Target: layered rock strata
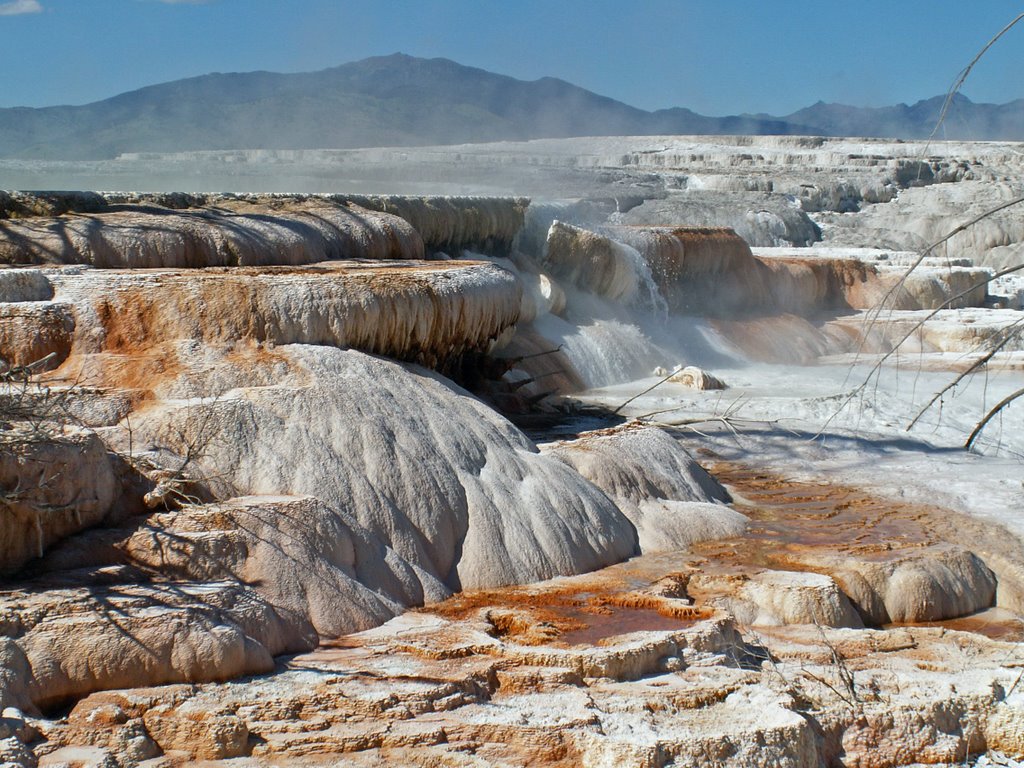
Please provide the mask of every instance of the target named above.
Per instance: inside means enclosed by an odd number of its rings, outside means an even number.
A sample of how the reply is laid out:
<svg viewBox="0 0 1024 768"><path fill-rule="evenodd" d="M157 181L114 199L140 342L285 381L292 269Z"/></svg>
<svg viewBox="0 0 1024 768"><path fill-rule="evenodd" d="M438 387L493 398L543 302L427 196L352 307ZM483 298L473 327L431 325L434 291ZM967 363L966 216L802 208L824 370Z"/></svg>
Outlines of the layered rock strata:
<svg viewBox="0 0 1024 768"><path fill-rule="evenodd" d="M84 264L105 268L131 268L299 265L341 258L394 259L420 259L424 255L422 239L409 223L398 217L349 206L316 201L303 203L290 202L277 209L237 204L230 208L210 208L178 210L154 207L130 207L120 211L89 214L71 213L61 216L0 221L0 264Z"/></svg>
<svg viewBox="0 0 1024 768"><path fill-rule="evenodd" d="M494 397L580 387L572 350L548 341L552 328L579 335L576 319L590 313L592 341L599 337L602 306L623 324L636 312L710 315L723 336L785 360L783 333L775 351L760 331L802 329L806 360L863 343L878 316L820 317L883 299L899 306L940 307L985 272L894 286L893 274L864 259L754 253L732 230L619 226L595 231L555 221L540 252L518 252L525 202L353 197L24 195L4 197L0 259L36 266L0 269L0 408L0 495L6 551L0 569L14 577L0 600L0 755L23 764L177 765L199 760L328 760L478 763L749 765L898 764L912 760L959 760L988 748L1024 753L1011 643L953 635L973 659L970 673L956 669L941 629L880 630L880 624L954 620L976 611L1020 609L1019 544L986 527L961 524L969 550L935 510L904 510L889 501L801 499L782 511L750 503L756 487L731 496L668 432L637 423L539 447L494 410L437 371L458 370ZM484 261L422 261L472 246ZM964 344L984 334L961 330Z"/></svg>
<svg viewBox="0 0 1024 768"><path fill-rule="evenodd" d="M990 271L962 266L924 268L907 275L904 268L886 266L840 252L826 256L824 249L756 249L756 253L732 230L715 228L619 226L605 228L606 235L636 248L644 258L670 306L675 312L716 317L732 317L745 314L777 314L782 312L811 317L828 312L883 308L893 310L908 310L983 306Z"/></svg>
<svg viewBox="0 0 1024 768"><path fill-rule="evenodd" d="M181 212L219 211L245 213L260 208L266 213L282 213L277 223L295 230L328 234L328 238L362 237L365 245L380 231L387 235L396 218L404 222L395 233L404 235L405 224L415 230L428 253L443 252L454 256L466 250L507 255L522 227L529 200L522 198L469 197L372 195L297 195L247 194L0 192L0 219L64 216L70 214L104 214L123 212L153 213L155 208ZM253 223L244 219L211 219L211 229L218 224L234 224L238 228L248 228ZM200 235L207 234L201 224L194 225ZM332 233L327 226L332 224L341 232ZM372 231L360 232L360 225L367 225ZM345 255L351 259L362 254L350 252ZM268 235L282 236L268 227ZM319 223L313 220L319 215L326 220ZM308 228L318 225L319 232Z"/></svg>
<svg viewBox="0 0 1024 768"><path fill-rule="evenodd" d="M497 592L471 593L290 660L272 676L243 685L211 684L97 693L79 702L66 720L33 723L49 737L46 761L66 760L85 745L99 755L163 755L173 763L207 759L252 766L276 759L303 760L311 764L508 765L605 765L612 761L631 765L742 766L768 763L787 767L848 763L890 767L916 760L953 763L985 749L1020 754L1022 702L1013 685L1019 673L1005 662L1018 657L1018 644L955 630L917 627L885 632L790 625L743 630L721 613L691 605L683 574L650 580L666 570L643 559L589 576ZM792 608L807 594L825 594L806 573L749 582L786 598ZM953 642L962 655L949 658L943 649Z"/></svg>

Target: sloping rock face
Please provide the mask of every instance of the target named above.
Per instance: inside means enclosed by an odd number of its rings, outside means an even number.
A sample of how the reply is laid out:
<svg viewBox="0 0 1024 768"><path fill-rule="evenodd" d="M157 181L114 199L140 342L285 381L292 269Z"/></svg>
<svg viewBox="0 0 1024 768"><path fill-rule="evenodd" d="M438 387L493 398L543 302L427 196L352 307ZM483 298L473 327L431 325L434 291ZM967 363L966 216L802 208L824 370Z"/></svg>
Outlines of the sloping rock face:
<svg viewBox="0 0 1024 768"><path fill-rule="evenodd" d="M74 313L67 304L48 301L20 301L15 303L0 303L0 356L9 366L26 366L50 357L50 361L46 367L53 368L63 362L70 353L75 325Z"/></svg>
<svg viewBox="0 0 1024 768"><path fill-rule="evenodd" d="M81 568L129 567L185 582L238 582L252 587L281 614L303 618L318 635L330 637L381 623L407 607L448 595L448 590L425 572L399 557L379 539L369 534L350 514L335 509L312 497L253 496L210 505L194 505L137 518L113 530L99 530L74 538L47 555L37 570L55 574Z"/></svg>
<svg viewBox="0 0 1024 768"><path fill-rule="evenodd" d="M511 254L515 240L523 226L526 211L530 201L524 198L462 197L456 198L432 196L431 197L379 196L330 196L335 201L347 200L366 209L396 215L409 222L420 235L428 253L442 252L455 257L464 251L506 256Z"/></svg>
<svg viewBox="0 0 1024 768"><path fill-rule="evenodd" d="M158 359L160 370L174 369L178 352L167 345L183 341L228 344L243 340L270 345L304 343L359 348L371 352L438 366L468 351L487 351L501 334L515 324L520 310L521 287L513 275L492 265L460 262L389 263L373 268L350 262L328 262L296 270L279 267L177 271L92 270L74 267L39 272L55 298L0 304L0 357L12 365L26 365L52 355L46 367L54 368L74 353L70 368L88 369L90 382L118 384L118 372L131 356L142 361ZM94 357L99 354L116 356L115 360Z"/></svg>
<svg viewBox="0 0 1024 768"><path fill-rule="evenodd" d="M37 576L6 595L2 607L7 634L28 663L20 706L50 708L98 690L139 685L224 679L271 671L275 655L314 648L319 636L334 636L381 623L410 606L448 595L448 590L424 571L404 560L350 516L309 497L251 497L205 506L191 505L126 521L121 527L98 529L63 542L33 568Z"/></svg>
<svg viewBox="0 0 1024 768"><path fill-rule="evenodd" d="M44 264L0 271L4 317L0 354L18 377L50 369L39 383L6 378L8 396L29 385L44 404L56 399L92 430L68 431L48 412L35 416L49 431L0 460L6 516L4 570L26 576L0 603L12 661L9 699L21 707L51 709L94 691L137 684L191 683L268 672L276 655L312 648L317 641L379 624L412 606L436 601L466 587L496 587L594 570L640 552L636 527L618 501L564 462L545 454L496 412L433 371L373 354L440 367L489 351L514 328L524 307L522 275L491 263L421 260L423 241L405 219L322 200L221 200L218 208L194 209L191 200L166 199L175 209L72 197L49 201L71 209L96 203L96 213L5 221L7 257ZM474 202L466 215L451 201L448 222L429 234L434 245L480 242L504 243L522 213L517 203ZM717 491L710 480L688 486L688 501L708 501ZM621 447L639 473L643 441ZM5 440L23 427L3 425Z"/></svg>
<svg viewBox="0 0 1024 768"><path fill-rule="evenodd" d="M0 601L8 636L31 671L18 678L18 706L52 708L96 690L134 685L215 680L270 671L272 656L313 647L318 636L333 637L382 622L412 605L439 600L455 589L535 581L541 575L576 573L618 561L638 551L636 530L614 501L560 461L542 455L503 419L437 376L353 352L294 346L288 350L294 377L319 382L295 389L288 383L248 390L236 385L223 398L152 405L133 414L130 435L105 434L114 445L128 438L148 456L190 455L192 486L248 489L263 495L151 514L65 540L32 567L36 575ZM319 498L271 496L290 486L313 489ZM391 408L415 399L418 422ZM636 489L648 481L620 469L616 477ZM229 373L207 372L207 384L228 385ZM328 410L343 390L344 413ZM684 480L691 498L708 498ZM356 430L349 425L353 409L361 415ZM630 464L638 467L642 451L635 449ZM191 386L184 377L173 386Z"/></svg>
<svg viewBox="0 0 1024 768"><path fill-rule="evenodd" d="M788 273L794 285L786 293L777 293L779 306L795 313L806 314L815 309L858 309L916 310L925 309L977 307L985 306L988 283L993 270L972 266L970 260L955 260L920 256L913 252L888 252L880 249L854 248L816 248L811 250L787 248L755 248L754 255L772 271ZM809 278L818 286L816 290L806 284ZM910 264L918 265L908 274Z"/></svg>
<svg viewBox="0 0 1024 768"><path fill-rule="evenodd" d="M276 351L280 386L256 386L213 370L182 377L174 384L186 392L201 380L210 400L157 403L132 418L133 441L182 455L208 431L208 445L195 465L216 487L248 494L313 493L335 508L350 511L368 531L380 537L404 557L454 589L517 583L598 568L636 552L635 530L612 501L559 462L539 455L531 442L488 407L426 370L411 370L355 352L293 345Z"/></svg>
<svg viewBox="0 0 1024 768"><path fill-rule="evenodd" d="M253 229L248 238L249 244L262 237L265 246L295 239L279 231L282 226L304 236L312 235L314 244L322 237L321 247L330 244L342 247L370 247L370 252L380 253L382 248L415 247L419 239L428 254L440 252L455 256L465 250L508 256L522 227L529 200L524 198L469 197L373 195L309 195L165 193L0 192L0 220L72 214L104 214L127 210L145 214L161 208L185 213L199 209L214 209L219 213L191 226L198 235L215 236L217 227L235 230ZM245 216L230 217L230 212L262 217L263 228ZM401 241L385 245L379 235ZM353 258L360 255L349 251L343 256ZM417 235L409 238L410 227ZM389 258L403 258L394 252ZM322 222L315 220L326 213Z"/></svg>
<svg viewBox="0 0 1024 768"><path fill-rule="evenodd" d="M277 386L262 403L243 389L211 403L224 408L213 414L194 401L189 415L213 436L195 435L193 422L173 423L174 406L154 406L136 413L130 438L150 456L174 446L152 434L152 423L166 424L172 439L192 440L191 486L260 483L260 495L142 515L63 540L32 565L32 578L19 582L0 599L0 614L14 660L4 694L18 707L52 709L98 689L216 680L271 671L274 656L313 648L319 637L334 637L381 623L411 606L434 602L465 586L495 586L537 580L537 574L565 574L594 569L638 552L636 531L614 501L560 461L542 455L505 421L427 371L411 375L400 366L356 353L294 348L308 367L318 360L321 394L310 393L307 406L322 415L332 381L325 358L359 356L344 367L348 389L360 380L378 383L347 395L360 403L361 425L351 436L344 418L308 419L288 410L287 384ZM407 424L387 407L412 392L426 429ZM671 445L640 429L622 453L636 468L644 445ZM315 489L319 497L266 495L289 483ZM253 445L273 446L242 457L232 446L243 430ZM630 479L628 469L618 469L616 478L638 490L654 475ZM290 416L292 426L260 414L267 403L276 403L274 414ZM709 498L690 480L681 481L690 499ZM676 448L674 453L698 479L701 471ZM654 540L647 528L652 550L679 539ZM172 482L183 475L166 472L156 482ZM337 454L315 449L317 443L332 445ZM317 433L316 420L334 433ZM672 483L671 472L655 482Z"/></svg>
<svg viewBox="0 0 1024 768"><path fill-rule="evenodd" d="M743 240L752 246L773 246L786 245L809 246L821 239L820 229L800 207L792 205L784 198L757 192L733 191L729 192L702 189L671 194L664 199L646 201L641 205L613 217L615 223L625 225L676 226L684 223L692 227L726 228L736 232Z"/></svg>
<svg viewBox="0 0 1024 768"><path fill-rule="evenodd" d="M910 189L886 206L870 206L853 216L825 215L821 217L828 230L828 241L836 246L869 245L900 250L922 250L953 234L934 254L951 259L966 257L979 266L987 266L997 269L1020 263L1018 246L1024 238L1024 228L1019 205L1004 207L1023 194L1018 168L992 179L970 179L957 183ZM960 228L976 218L981 218L977 223Z"/></svg>
<svg viewBox="0 0 1024 768"><path fill-rule="evenodd" d="M46 301L53 297L53 287L41 270L33 269L5 269L0 272L0 303L12 303Z"/></svg>
<svg viewBox="0 0 1024 768"><path fill-rule="evenodd" d="M555 278L593 294L611 299L627 302L633 298L637 291L637 267L638 255L621 244L595 233L554 220L548 233L544 258L544 262Z"/></svg>
<svg viewBox="0 0 1024 768"><path fill-rule="evenodd" d="M110 516L121 492L121 485L105 446L95 434L82 430L61 433L39 432L26 425L19 429L5 429L0 435L0 573L11 574L66 536L100 523Z"/></svg>
<svg viewBox="0 0 1024 768"><path fill-rule="evenodd" d="M676 227L614 227L607 230L609 235L637 249L644 257L671 310L681 314L731 315L740 312L764 310L771 306L770 289L762 275L761 265L754 259L746 242L733 231L724 228Z"/></svg>
<svg viewBox="0 0 1024 768"><path fill-rule="evenodd" d="M760 248L754 253L736 232L723 228L617 226L601 228L610 237L632 246L643 256L671 309L678 313L722 318L788 313L811 318L824 313L860 309L910 310L982 306L985 301L989 270L957 266L942 268L931 265L907 276L905 268L885 266L841 253L826 255L823 249Z"/></svg>

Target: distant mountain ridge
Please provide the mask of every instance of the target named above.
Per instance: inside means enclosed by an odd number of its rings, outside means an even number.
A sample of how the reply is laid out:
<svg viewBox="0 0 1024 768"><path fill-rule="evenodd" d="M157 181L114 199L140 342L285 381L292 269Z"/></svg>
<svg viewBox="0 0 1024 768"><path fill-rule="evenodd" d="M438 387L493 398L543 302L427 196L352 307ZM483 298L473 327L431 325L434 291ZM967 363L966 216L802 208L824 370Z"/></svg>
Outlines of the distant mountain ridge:
<svg viewBox="0 0 1024 768"><path fill-rule="evenodd" d="M0 158L104 159L126 152L170 152L194 150L346 148L382 146L411 146L605 135L711 134L798 134L918 139L930 135L942 105L942 97L894 107L860 108L821 102L787 116L753 115L706 117L681 107L648 112L551 77L526 82L443 59L425 59L396 54L366 59L317 72L290 74L264 72L213 74L151 86L86 105L0 109ZM976 104L962 96L956 97L940 138L1024 140L1024 98L1002 105Z"/></svg>

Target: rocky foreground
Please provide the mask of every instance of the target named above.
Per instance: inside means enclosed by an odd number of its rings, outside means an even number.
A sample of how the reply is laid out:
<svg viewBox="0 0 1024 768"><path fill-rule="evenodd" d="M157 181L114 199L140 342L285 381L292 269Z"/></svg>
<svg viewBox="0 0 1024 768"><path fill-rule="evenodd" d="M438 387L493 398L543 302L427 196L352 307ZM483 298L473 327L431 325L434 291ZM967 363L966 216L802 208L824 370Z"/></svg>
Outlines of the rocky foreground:
<svg viewBox="0 0 1024 768"><path fill-rule="evenodd" d="M662 196L593 223L606 201L536 204L520 198L422 198L287 195L132 195L5 193L0 199L0 418L0 573L0 750L6 764L30 766L249 764L893 766L1024 755L1024 549L1014 530L934 504L913 504L828 481L793 483L746 455L724 457L682 432L587 409L565 396L586 387L622 383L689 356L675 383L701 390L727 386L706 368L718 359L805 364L902 348L951 368L941 353L971 353L999 344L997 360L1014 361L1021 350L1016 294L991 292L991 269L927 259L906 278L903 251L800 249L788 241L754 249L732 229L682 215L651 223L639 215Z"/></svg>

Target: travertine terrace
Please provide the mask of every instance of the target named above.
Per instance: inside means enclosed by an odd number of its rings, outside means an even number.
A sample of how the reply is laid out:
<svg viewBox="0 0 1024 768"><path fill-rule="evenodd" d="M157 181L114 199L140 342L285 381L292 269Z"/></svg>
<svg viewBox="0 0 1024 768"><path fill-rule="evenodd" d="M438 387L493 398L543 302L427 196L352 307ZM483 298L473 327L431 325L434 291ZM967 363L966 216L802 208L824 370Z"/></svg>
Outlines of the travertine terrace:
<svg viewBox="0 0 1024 768"><path fill-rule="evenodd" d="M511 193L544 193L547 198L238 193L0 193L0 574L0 760L20 766L341 765L893 766L968 762L983 754L1024 759L1024 561L1019 416L1012 410L967 453L955 445L977 399L954 400L906 434L904 424L945 379L984 357L992 399L1021 386L1021 284L991 277L1019 257L1022 214L1011 210L919 257L944 231L1020 193L1020 148L999 144L924 145L801 138L618 138L462 147L275 155L275 168L313 163L443 183L456 154L470 192L505 174ZM214 160L224 155L148 157L155 177ZM240 152L231 168L256 180L265 154ZM76 171L118 178L140 157Z"/></svg>

